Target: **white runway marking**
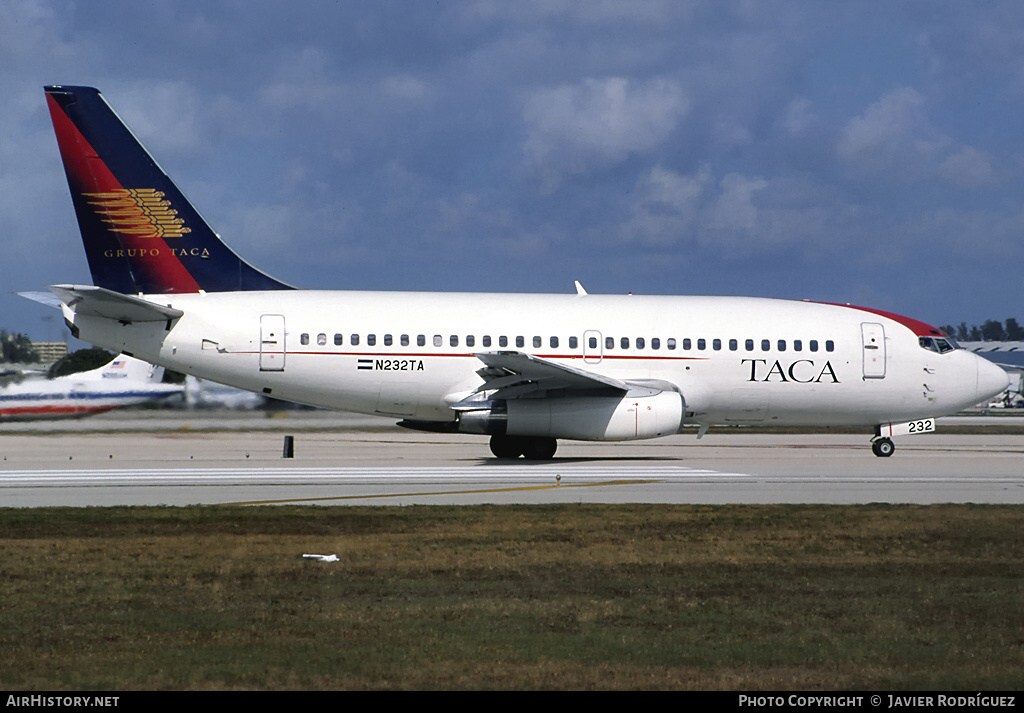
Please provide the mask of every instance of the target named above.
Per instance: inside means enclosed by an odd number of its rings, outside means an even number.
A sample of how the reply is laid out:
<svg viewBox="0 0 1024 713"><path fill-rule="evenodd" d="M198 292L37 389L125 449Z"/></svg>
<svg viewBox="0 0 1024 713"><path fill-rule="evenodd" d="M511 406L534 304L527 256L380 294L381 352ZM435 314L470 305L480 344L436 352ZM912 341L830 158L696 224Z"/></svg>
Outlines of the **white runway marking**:
<svg viewBox="0 0 1024 713"><path fill-rule="evenodd" d="M564 466L499 465L482 467L272 467L105 469L20 470L0 471L0 488L11 487L154 485L188 484L192 485L370 483L378 484L419 483L554 483L557 476L577 482L603 481L613 479L620 481L666 482L751 479L760 482L856 483L861 482L950 483L969 481L975 483L1021 483L1024 477L1000 476L955 476L861 475L845 476L813 475L758 475L679 466L596 466L581 464Z"/></svg>
<svg viewBox="0 0 1024 713"><path fill-rule="evenodd" d="M541 482L552 483L559 476L577 481L605 480L612 478L623 480L670 480L700 477L752 477L742 473L726 473L704 469L681 467L654 467L532 466L501 465L477 468L439 467L359 467L192 468L17 470L0 472L0 487L52 486L72 484L77 486L169 484L178 483L222 485L227 483L266 484L337 482L342 483L374 482L378 484L391 483Z"/></svg>

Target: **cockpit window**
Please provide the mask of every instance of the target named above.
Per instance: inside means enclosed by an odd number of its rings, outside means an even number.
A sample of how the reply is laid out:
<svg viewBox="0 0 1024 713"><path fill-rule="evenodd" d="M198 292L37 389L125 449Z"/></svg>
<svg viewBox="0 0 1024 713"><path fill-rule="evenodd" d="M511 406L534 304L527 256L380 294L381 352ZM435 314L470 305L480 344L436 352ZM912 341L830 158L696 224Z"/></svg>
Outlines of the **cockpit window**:
<svg viewBox="0 0 1024 713"><path fill-rule="evenodd" d="M942 354L961 348L959 344L951 337L919 337L919 345L923 348Z"/></svg>

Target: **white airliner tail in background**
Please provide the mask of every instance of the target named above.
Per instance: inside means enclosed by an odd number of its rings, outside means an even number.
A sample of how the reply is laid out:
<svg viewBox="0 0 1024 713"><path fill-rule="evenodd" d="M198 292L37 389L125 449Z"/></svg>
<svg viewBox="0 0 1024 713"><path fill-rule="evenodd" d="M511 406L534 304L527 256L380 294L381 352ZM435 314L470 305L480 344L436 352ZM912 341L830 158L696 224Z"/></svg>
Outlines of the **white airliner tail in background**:
<svg viewBox="0 0 1024 713"><path fill-rule="evenodd" d="M171 397L182 392L182 386L161 383L164 369L124 355L119 355L107 364L94 370L58 377L51 380L35 379L9 385L0 390L0 421L15 420L44 420L62 418L76 418Z"/></svg>
<svg viewBox="0 0 1024 713"><path fill-rule="evenodd" d="M892 436L933 430L934 418L982 402L1007 387L1007 375L928 324L881 310L845 305L743 297L614 296L589 294L577 283L574 295L316 291L295 289L246 263L223 243L94 88L51 85L46 95L95 286L53 285L66 321L75 337L192 375L278 398L321 407L392 416L411 429L486 434L497 457L551 458L558 438L615 441L660 437L696 424L701 435L711 424L852 425L872 430L875 455L892 455Z"/></svg>

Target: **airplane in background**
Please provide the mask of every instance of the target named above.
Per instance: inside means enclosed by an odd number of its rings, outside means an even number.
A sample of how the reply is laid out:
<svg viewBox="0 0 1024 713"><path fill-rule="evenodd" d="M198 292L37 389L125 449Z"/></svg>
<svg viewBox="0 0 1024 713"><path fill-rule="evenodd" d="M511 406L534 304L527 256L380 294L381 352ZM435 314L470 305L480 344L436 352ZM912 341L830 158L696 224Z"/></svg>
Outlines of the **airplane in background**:
<svg viewBox="0 0 1024 713"><path fill-rule="evenodd" d="M115 409L167 398L182 393L183 386L161 383L164 369L124 355L119 355L107 364L94 370L62 376L51 380L33 379L7 385L0 390L0 422L82 417Z"/></svg>
<svg viewBox="0 0 1024 713"><path fill-rule="evenodd" d="M623 441L671 435L695 424L700 438L712 424L859 426L873 430L872 449L879 457L893 454L893 436L934 430L934 418L983 402L1007 387L1007 374L929 324L888 312L846 305L747 297L612 296L588 294L578 283L575 295L335 291L296 289L251 266L225 245L94 88L48 85L45 92L95 286L52 285L69 328L75 337L189 374L273 397L320 407L396 417L409 429L489 435L491 451L499 458L549 459L560 439Z"/></svg>

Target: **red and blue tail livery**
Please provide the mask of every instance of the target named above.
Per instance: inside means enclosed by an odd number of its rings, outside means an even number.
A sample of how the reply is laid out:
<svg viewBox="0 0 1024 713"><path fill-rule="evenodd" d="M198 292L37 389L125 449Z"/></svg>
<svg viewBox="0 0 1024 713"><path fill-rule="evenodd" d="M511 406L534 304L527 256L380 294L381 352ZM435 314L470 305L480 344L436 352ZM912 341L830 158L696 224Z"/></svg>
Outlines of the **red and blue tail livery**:
<svg viewBox="0 0 1024 713"><path fill-rule="evenodd" d="M75 86L47 86L46 95L94 283L100 287L121 293L161 294L291 289L286 285L250 265L224 244L95 88Z"/></svg>

